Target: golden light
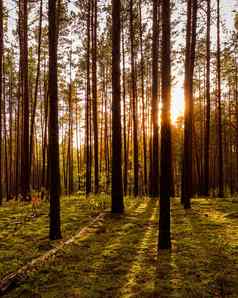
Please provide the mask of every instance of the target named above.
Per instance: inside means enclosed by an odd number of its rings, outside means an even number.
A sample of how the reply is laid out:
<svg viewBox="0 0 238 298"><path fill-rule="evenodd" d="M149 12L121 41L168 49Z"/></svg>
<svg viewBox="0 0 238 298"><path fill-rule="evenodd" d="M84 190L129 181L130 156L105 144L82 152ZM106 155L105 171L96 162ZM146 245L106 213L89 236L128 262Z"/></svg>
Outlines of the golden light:
<svg viewBox="0 0 238 298"><path fill-rule="evenodd" d="M173 124L175 124L178 117L184 114L184 92L183 87L182 87L178 85L175 86L174 86L172 90L171 113L171 119Z"/></svg>

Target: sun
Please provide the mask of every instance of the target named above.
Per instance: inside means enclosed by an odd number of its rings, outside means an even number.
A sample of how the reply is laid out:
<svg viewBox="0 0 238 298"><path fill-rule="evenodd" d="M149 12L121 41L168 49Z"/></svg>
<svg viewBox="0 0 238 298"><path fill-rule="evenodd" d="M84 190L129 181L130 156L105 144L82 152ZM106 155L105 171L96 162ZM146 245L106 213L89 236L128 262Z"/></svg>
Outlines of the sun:
<svg viewBox="0 0 238 298"><path fill-rule="evenodd" d="M184 91L182 86L177 85L175 86L174 86L172 90L171 107L171 119L173 124L175 124L178 117L182 115L183 115L185 106L184 103Z"/></svg>

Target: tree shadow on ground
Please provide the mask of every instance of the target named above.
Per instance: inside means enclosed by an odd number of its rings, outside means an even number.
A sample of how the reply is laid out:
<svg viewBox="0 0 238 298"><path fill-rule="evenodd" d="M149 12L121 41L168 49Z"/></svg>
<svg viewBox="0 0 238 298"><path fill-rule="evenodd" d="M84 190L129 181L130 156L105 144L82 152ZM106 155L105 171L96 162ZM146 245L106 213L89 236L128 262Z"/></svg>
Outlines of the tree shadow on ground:
<svg viewBox="0 0 238 298"><path fill-rule="evenodd" d="M155 214L156 201L151 200L139 200L125 216L114 216L110 214L106 216L105 220L98 229L92 230L90 234L70 245L61 252L46 266L37 272L32 274L29 280L18 289L11 293L11 297L25 297L26 290L30 290L32 294L42 297L116 297L121 294L119 290L126 281L126 277L132 263L136 256L136 248L142 240L149 225L156 224L148 220Z"/></svg>
<svg viewBox="0 0 238 298"><path fill-rule="evenodd" d="M27 297L22 294L29 291L37 297L122 297L163 297L179 297L184 298L201 297L237 297L238 290L236 281L237 271L237 248L232 248L232 241L227 246L217 235L224 235L224 227L223 223L216 222L219 217L211 216L212 206L209 202L195 202L192 211L185 212L177 200L173 200L172 209L172 251L161 251L157 254L158 222L158 204L156 200L142 199L137 201L125 215L117 216L107 215L104 221L92 228L90 233L77 240L62 251L46 266L38 272L32 274L28 282L12 293L11 297ZM227 220L226 230L230 224Z"/></svg>
<svg viewBox="0 0 238 298"><path fill-rule="evenodd" d="M173 232L173 248L170 258L159 260L159 266L162 266L163 261L166 262L170 270L170 277L158 276L162 279L159 282L165 285L168 283L168 297L237 297L238 290L237 277L238 268L237 257L237 244L238 238L228 236L237 226L233 222L224 219L224 215L214 207L213 203L208 200L195 201L191 211L185 211L181 209L173 218L173 222L172 226Z"/></svg>

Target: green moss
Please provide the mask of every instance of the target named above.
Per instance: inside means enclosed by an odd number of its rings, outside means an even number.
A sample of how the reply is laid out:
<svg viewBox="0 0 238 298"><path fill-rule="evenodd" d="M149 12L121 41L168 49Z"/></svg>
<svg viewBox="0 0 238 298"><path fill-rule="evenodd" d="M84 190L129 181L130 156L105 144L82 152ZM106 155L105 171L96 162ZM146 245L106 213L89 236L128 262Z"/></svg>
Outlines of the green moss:
<svg viewBox="0 0 238 298"><path fill-rule="evenodd" d="M41 255L56 245L56 243L48 241L48 216L49 204L46 200L41 204L37 211L37 215L33 217L31 204L22 203L22 202L11 201L0 207L0 274L0 278L9 273L15 271L27 262ZM103 209L94 209L88 208L88 202L86 198L81 196L72 196L70 197L62 197L61 202L62 232L64 239L70 238L73 235L84 226L89 224L92 219L100 213ZM91 204L98 204L95 197L91 199ZM110 201L106 197L105 200Z"/></svg>
<svg viewBox="0 0 238 298"><path fill-rule="evenodd" d="M156 200L142 198L138 199L126 198L126 213L122 216L113 216L109 213L97 224L92 227L81 237L77 238L74 242L60 250L52 260L38 271L31 274L28 280L10 293L7 297L130 297L237 297L238 289L237 277L238 267L237 253L238 249L238 223L236 217L226 215L238 212L238 204L233 204L231 200L196 198L193 202L193 210L186 213L181 207L177 198L172 201L172 252L160 251L157 256L158 218L158 205ZM76 232L76 225L78 229L89 222L103 209L111 206L109 197L98 199L102 203L96 202L97 198L91 196L89 200L76 197L63 199L62 205L63 229L65 236ZM46 218L42 215L38 220L38 229L34 231L35 223L30 223L26 233L22 227L21 239L26 239L38 249L31 254L39 254L53 246L47 239L47 231L44 227ZM8 238L12 246L24 247L24 241L16 241L16 236ZM9 255L14 259L14 248L5 254L6 260ZM31 238L31 229L36 233L38 230L37 239ZM10 244L6 244L2 251L8 248Z"/></svg>

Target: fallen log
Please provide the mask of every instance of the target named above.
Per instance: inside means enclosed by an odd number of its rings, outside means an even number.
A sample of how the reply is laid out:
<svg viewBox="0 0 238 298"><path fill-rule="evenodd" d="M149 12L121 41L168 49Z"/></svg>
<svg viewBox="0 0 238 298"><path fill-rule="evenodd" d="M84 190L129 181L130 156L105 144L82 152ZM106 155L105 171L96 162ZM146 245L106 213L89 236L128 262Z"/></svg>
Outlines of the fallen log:
<svg viewBox="0 0 238 298"><path fill-rule="evenodd" d="M107 212L102 212L87 226L83 228L75 235L69 239L61 242L58 246L50 250L43 255L38 257L25 265L15 272L7 275L0 281L0 296L2 296L12 289L16 287L28 278L30 273L38 270L46 263L56 255L56 253L63 249L67 245L71 244L77 239L83 236L88 233L90 233L92 229L98 230L100 227L100 222L102 225L104 219Z"/></svg>

